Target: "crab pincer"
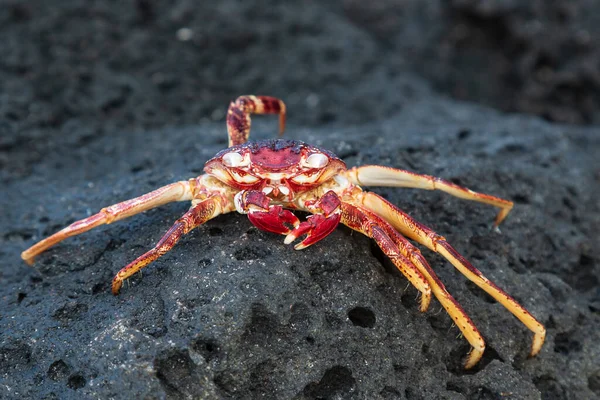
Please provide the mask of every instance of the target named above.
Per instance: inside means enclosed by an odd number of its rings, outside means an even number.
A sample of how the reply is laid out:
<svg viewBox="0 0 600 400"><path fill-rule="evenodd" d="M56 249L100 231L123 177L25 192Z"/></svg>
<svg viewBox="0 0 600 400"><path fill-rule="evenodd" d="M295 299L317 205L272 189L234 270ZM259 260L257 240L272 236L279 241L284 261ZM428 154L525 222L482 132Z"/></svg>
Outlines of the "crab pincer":
<svg viewBox="0 0 600 400"><path fill-rule="evenodd" d="M263 192L255 191L242 191L236 195L234 200L238 211L243 214L247 214L249 219L253 225L260 229L270 232L281 234L288 234L292 232L292 228L297 228L300 224L299 219L290 211L284 208L280 205L270 205L270 199Z"/></svg>
<svg viewBox="0 0 600 400"><path fill-rule="evenodd" d="M341 217L341 211L340 209L341 201L334 191L330 191L315 201L306 202L305 205L313 214L308 216L306 220L292 230L286 237L284 241L285 244L290 244L299 237L306 234L306 238L293 247L297 250L301 250L319 241L327 236L336 228L340 221Z"/></svg>

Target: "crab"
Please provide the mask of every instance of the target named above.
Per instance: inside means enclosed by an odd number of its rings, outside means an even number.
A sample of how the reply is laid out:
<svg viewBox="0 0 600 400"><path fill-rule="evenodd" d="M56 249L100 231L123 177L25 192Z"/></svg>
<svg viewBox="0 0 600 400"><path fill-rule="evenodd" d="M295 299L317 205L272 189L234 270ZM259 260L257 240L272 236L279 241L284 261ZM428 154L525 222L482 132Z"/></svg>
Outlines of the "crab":
<svg viewBox="0 0 600 400"><path fill-rule="evenodd" d="M280 136L285 128L286 108L284 102L276 97L247 95L239 97L230 104L226 118L229 146L207 161L204 168L206 174L184 181L175 182L138 197L101 209L97 214L75 222L24 251L21 256L31 266L36 256L66 238L77 235L103 224L109 224L173 201L191 201L191 207L167 232L153 248L120 270L112 280L112 293L117 296L124 281L172 249L183 235L221 214L235 211L247 215L251 223L262 230L285 235L284 243L288 244L302 238L293 248L303 249L325 238L341 223L373 239L397 268L420 293L420 312L428 311L432 293L451 317L472 348L465 359L465 368L473 368L482 357L485 347L484 339L468 315L446 289L419 250L409 239L443 256L461 273L500 303L534 333L530 356L538 355L545 339L545 328L519 303L485 276L460 254L442 237L376 193L362 190L361 186L387 186L439 190L460 198L487 204L500 208L493 226L498 227L512 209L514 203L497 197L472 191L443 179L384 166L368 165L348 169L343 161L331 152L297 140L274 139L249 142L251 114L279 114ZM290 210L299 210L311 213L304 221L300 221Z"/></svg>

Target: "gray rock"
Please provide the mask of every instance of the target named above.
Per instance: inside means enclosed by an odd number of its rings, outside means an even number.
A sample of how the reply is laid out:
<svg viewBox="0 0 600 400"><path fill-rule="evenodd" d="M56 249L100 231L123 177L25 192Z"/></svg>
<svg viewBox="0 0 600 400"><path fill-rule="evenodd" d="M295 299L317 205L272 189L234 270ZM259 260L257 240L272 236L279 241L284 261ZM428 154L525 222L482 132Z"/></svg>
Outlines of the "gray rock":
<svg viewBox="0 0 600 400"><path fill-rule="evenodd" d="M459 200L441 193L389 188L374 189L444 236L491 279L505 289L548 326L548 338L539 357L526 359L531 335L514 317L449 266L441 257L425 252L432 265L484 334L488 346L482 362L472 371L464 371L460 365L469 347L436 301L425 315L418 312L416 293L367 238L342 227L320 243L296 252L276 235L256 230L242 214L223 215L192 232L172 250L124 287L120 297L110 295L110 278L120 268L154 244L188 205L179 202L70 239L42 255L33 270L18 260L19 251L58 228L114 202L140 194L160 185L194 175L221 146L225 136L223 124L208 123L184 129L142 132L114 132L72 152L69 157L51 152L30 177L9 183L1 204L9 218L3 229L3 326L1 337L3 395L10 397L78 396L104 398L208 398L470 398L509 395L522 398L591 398L597 390L598 329L596 244L594 228L598 226L597 172L593 168L599 143L596 129L553 126L531 117L501 115L488 109L433 97L416 103L383 121L355 127L306 128L289 126L289 137L318 143L343 155L349 165L377 163L441 176L477 190L516 200L516 206L499 233L490 229L495 209ZM274 125L256 124L255 137L269 136ZM100 169L108 172L102 179L96 175Z"/></svg>
<svg viewBox="0 0 600 400"><path fill-rule="evenodd" d="M506 24L512 41L520 16L493 1L488 11L468 2L457 2L459 13L446 20L442 3L401 2L407 7L398 9L395 3L305 3L193 2L70 2L9 2L0 15L0 209L0 398L145 398L450 399L505 398L588 399L600 396L600 266L598 259L600 132L598 128L552 124L524 115L510 115L438 96L418 74L444 84L460 73L467 77L448 86L473 88L466 97L507 109L529 109L504 106L523 94L518 87L503 98L503 79L481 79L494 55L506 60L505 49L477 47L495 34L483 15ZM424 251L433 268L480 328L488 345L482 362L469 372L460 367L469 348L436 300L426 314L418 312L417 294L369 239L342 226L320 243L300 252L282 243L282 237L256 230L242 214L223 215L190 233L173 250L129 281L118 298L109 293L112 276L123 266L151 247L189 206L183 203L171 204L70 239L41 255L32 269L21 261L19 252L51 233L106 206L201 172L205 161L227 145L223 116L229 100L246 93L278 95L287 102L290 122L286 136L319 145L337 153L350 165L381 164L440 176L467 187L517 202L500 233L491 229L495 210L435 192L388 188L372 188L442 235L488 277L510 293L547 326L548 338L539 356L527 359L531 335L514 317L458 273L441 256ZM559 74L541 92L525 93L525 106L579 122L596 122L595 80L575 102L552 97L568 77ZM593 78L586 66L599 52L592 46L556 69L575 70L566 92ZM472 13L476 11L467 28L482 35L472 37L473 52L436 39ZM274 136L276 121L254 118L253 139ZM574 37L567 24L547 41L552 53ZM528 32L519 60L535 55L541 39ZM519 70L526 87L539 88L534 69ZM447 71L444 54L470 63L467 71L457 62ZM577 14L567 21L593 21L593 13ZM387 21L384 26L367 19L373 12ZM552 31L559 22L544 20L543 30ZM505 64L498 63L491 76L501 75ZM543 7L531 15L549 15Z"/></svg>

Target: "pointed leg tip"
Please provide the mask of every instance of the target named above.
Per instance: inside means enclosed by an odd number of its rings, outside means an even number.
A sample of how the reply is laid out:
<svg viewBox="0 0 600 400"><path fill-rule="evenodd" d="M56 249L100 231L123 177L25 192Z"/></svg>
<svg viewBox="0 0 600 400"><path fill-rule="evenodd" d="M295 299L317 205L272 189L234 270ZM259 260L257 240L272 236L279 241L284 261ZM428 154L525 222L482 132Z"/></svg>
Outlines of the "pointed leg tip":
<svg viewBox="0 0 600 400"><path fill-rule="evenodd" d="M292 243L296 238L294 235L289 234L285 237L284 242L284 244L288 245Z"/></svg>
<svg viewBox="0 0 600 400"><path fill-rule="evenodd" d="M430 294L423 294L421 298L420 311L421 312L423 313L427 311L430 305L431 298Z"/></svg>
<svg viewBox="0 0 600 400"><path fill-rule="evenodd" d="M122 281L114 280L113 279L112 287L111 291L114 296L118 296L120 292L120 290L122 286Z"/></svg>
<svg viewBox="0 0 600 400"><path fill-rule="evenodd" d="M28 257L21 255L23 256L21 256L24 262L29 266L33 266L35 259L33 257L27 258Z"/></svg>
<svg viewBox="0 0 600 400"><path fill-rule="evenodd" d="M539 354L545 340L545 329L544 331L540 333L536 333L534 336L531 349L529 356L530 357L534 357Z"/></svg>
<svg viewBox="0 0 600 400"><path fill-rule="evenodd" d="M510 208L501 210L497 215L494 221L494 228L497 228L505 219L508 215L511 209L512 209L512 204Z"/></svg>
<svg viewBox="0 0 600 400"><path fill-rule="evenodd" d="M496 218L492 226L492 230L496 232L500 232L500 228L499 227L502 221L502 219Z"/></svg>
<svg viewBox="0 0 600 400"><path fill-rule="evenodd" d="M466 360L468 361L465 361L464 369L467 370L469 370L473 368L477 363L478 362L471 362L470 360Z"/></svg>
<svg viewBox="0 0 600 400"><path fill-rule="evenodd" d="M477 350L474 347L468 355L465 361L464 368L468 370L472 368L479 362L483 355L483 350Z"/></svg>

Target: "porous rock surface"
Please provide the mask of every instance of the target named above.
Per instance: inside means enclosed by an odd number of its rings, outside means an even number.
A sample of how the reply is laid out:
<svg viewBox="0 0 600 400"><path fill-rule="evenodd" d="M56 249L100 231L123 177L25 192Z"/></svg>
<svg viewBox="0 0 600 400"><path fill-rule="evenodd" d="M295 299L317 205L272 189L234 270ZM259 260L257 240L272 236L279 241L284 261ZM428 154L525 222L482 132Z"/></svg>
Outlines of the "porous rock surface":
<svg viewBox="0 0 600 400"><path fill-rule="evenodd" d="M14 3L2 17L0 164L2 222L0 228L0 398L287 399L591 399L600 396L600 266L597 255L600 212L599 128L551 124L531 115L509 115L472 103L463 103L437 94L410 66L410 57L356 22L351 3L284 7L274 3L242 6L226 1L215 7L184 1L171 5L140 0L126 5L73 1L54 6ZM510 313L453 269L443 258L423 249L428 260L483 333L488 345L482 361L470 372L461 368L468 346L436 300L426 314L419 313L417 294L369 239L342 226L323 241L300 252L282 243L282 237L255 229L242 214L223 215L191 232L169 253L130 280L117 298L110 293L110 280L119 269L152 246L189 205L174 203L65 241L39 257L33 269L21 262L19 252L43 237L110 204L145 193L161 185L200 174L205 161L227 145L223 116L228 100L245 93L278 95L288 102L290 121L286 136L328 148L352 165L382 164L443 177L461 185L516 201L516 206L498 232L491 229L495 209L434 192L388 188L373 189L448 239L461 253L532 312L548 329L547 341L537 358L527 359L531 335ZM253 126L253 138L272 137L277 122L261 117Z"/></svg>

